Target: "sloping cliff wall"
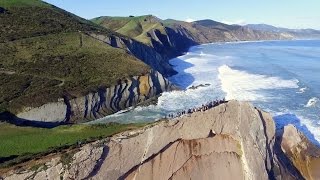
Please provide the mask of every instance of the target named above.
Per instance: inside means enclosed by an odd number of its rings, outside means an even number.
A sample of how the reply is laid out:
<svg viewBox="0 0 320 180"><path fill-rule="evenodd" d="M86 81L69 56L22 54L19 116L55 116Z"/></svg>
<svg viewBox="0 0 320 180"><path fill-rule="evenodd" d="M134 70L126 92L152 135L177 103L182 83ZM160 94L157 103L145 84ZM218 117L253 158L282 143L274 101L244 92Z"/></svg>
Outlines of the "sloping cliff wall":
<svg viewBox="0 0 320 180"><path fill-rule="evenodd" d="M104 117L105 116L135 105L154 96L158 95L163 92L173 90L173 85L168 80L159 73L153 70L150 74L144 76L134 77L131 78L114 86L107 88L102 88L97 92L90 93L85 96L72 99L65 98L53 103L49 103L37 108L26 108L25 111L18 114L14 117L9 118L14 123L28 123L29 120L36 125L37 123L45 125L45 123L68 123L75 123L88 121Z"/></svg>
<svg viewBox="0 0 320 180"><path fill-rule="evenodd" d="M116 36L106 36L106 35L90 33L89 35L114 47L125 49L129 52L136 57L141 60L155 70L159 72L166 77L176 74L176 72L169 63L170 59L177 55L177 54L173 55L169 53L164 53L150 46L144 44L140 42L134 40Z"/></svg>
<svg viewBox="0 0 320 180"><path fill-rule="evenodd" d="M26 178L41 179L153 179L300 179L304 178L293 164L282 151L277 145L277 141L274 123L270 115L244 102L231 101L206 111L192 114L168 121L162 121L139 130L124 132L109 138L85 145L75 151L69 152L70 159L67 164L60 154L40 161L44 164L36 169L24 165L19 169L13 170L3 175L3 179L22 179Z"/></svg>

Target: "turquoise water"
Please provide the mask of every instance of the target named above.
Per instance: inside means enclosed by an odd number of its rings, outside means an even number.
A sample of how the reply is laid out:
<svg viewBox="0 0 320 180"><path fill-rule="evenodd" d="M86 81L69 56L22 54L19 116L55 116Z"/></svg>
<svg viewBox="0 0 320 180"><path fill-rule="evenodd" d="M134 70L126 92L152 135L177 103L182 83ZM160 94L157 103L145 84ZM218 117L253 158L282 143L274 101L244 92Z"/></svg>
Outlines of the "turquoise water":
<svg viewBox="0 0 320 180"><path fill-rule="evenodd" d="M179 73L169 79L186 91L179 91L164 93L159 99L158 104L146 107L140 107L126 113L120 112L114 115L95 121L94 123L102 123L114 121L123 123L153 121L173 112L199 106L210 100L226 97L228 99L234 99L248 101L261 108L273 114L277 127L280 128L288 123L292 123L306 134L313 142L318 143L320 138L320 41L314 40L300 41L278 41L227 43L219 43L209 44L192 47L188 53L172 60L170 62ZM209 86L196 89L187 89L201 84L210 84Z"/></svg>

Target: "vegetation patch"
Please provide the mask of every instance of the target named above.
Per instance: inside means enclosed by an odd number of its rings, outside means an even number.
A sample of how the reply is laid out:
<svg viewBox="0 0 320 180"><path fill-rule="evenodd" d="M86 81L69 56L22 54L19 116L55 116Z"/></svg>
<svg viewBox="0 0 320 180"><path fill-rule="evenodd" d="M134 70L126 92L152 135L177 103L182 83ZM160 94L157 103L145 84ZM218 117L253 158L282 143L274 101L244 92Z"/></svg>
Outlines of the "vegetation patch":
<svg viewBox="0 0 320 180"><path fill-rule="evenodd" d="M38 107L49 102L55 102L64 97L72 98L85 95L89 92L96 92L98 89L114 85L122 79L147 73L150 68L142 62L130 55L126 51L116 48L114 48L87 35L91 32L108 36L113 35L123 37L123 36L82 18L40 0L0 0L0 7L0 48L0 113L7 111L16 114L26 107Z"/></svg>
<svg viewBox="0 0 320 180"><path fill-rule="evenodd" d="M61 126L50 129L27 127L19 127L5 123L0 123L0 159L5 159L6 161L1 162L1 167L5 167L9 166L39 157L48 153L58 152L72 146L78 147L80 141L83 144L110 136L123 131L139 128L144 126L147 124L119 124L115 123L96 125L85 125L83 124L79 125ZM62 159L65 164L68 164L70 154L67 153ZM10 160L5 157L15 157Z"/></svg>
<svg viewBox="0 0 320 180"><path fill-rule="evenodd" d="M84 32L91 31L109 34L114 34L114 33L91 22L81 18L61 9L46 3L40 0L0 0L0 7L6 10L8 13L0 13L0 35L0 42L10 41L19 39L58 33L65 32L76 32L80 31Z"/></svg>
<svg viewBox="0 0 320 180"><path fill-rule="evenodd" d="M152 39L150 35L151 30L152 31L159 31L161 34L166 35L166 31L165 28L160 20L155 17L151 15L145 15L147 16L127 17L100 17L92 19L92 23L93 22L104 27L112 30L129 37L133 38L138 41L139 41L148 45L152 45Z"/></svg>
<svg viewBox="0 0 320 180"><path fill-rule="evenodd" d="M63 166L66 166L69 170L70 165L72 162L74 154L74 151L70 151L72 152L66 152L61 155L61 159L60 160Z"/></svg>
<svg viewBox="0 0 320 180"><path fill-rule="evenodd" d="M9 111L13 113L19 112L24 107L38 107L49 102L54 102L67 95L71 98L85 95L90 92L94 92L103 87L108 87L117 83L121 79L125 79L131 76L140 75L148 73L149 67L123 50L114 48L87 35L80 33L58 33L60 34L49 35L24 39L0 44L0 84L3 84L0 88L0 112Z"/></svg>

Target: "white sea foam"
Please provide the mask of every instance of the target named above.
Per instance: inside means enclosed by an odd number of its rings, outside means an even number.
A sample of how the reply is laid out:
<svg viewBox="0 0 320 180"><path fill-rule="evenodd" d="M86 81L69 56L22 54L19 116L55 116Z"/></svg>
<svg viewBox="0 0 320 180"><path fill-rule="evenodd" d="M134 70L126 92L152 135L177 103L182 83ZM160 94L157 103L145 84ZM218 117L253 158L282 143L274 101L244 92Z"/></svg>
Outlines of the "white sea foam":
<svg viewBox="0 0 320 180"><path fill-rule="evenodd" d="M309 99L308 103L304 106L306 107L315 107L317 103L319 100L320 99L316 97L312 97L314 98Z"/></svg>
<svg viewBox="0 0 320 180"><path fill-rule="evenodd" d="M244 71L235 70L226 65L222 65L224 66L219 67L219 74L218 76L221 82L222 90L227 93L226 99L233 99L249 101L262 100L262 101L268 98L260 93L257 93L258 90L279 89L294 88L298 88L298 79L285 80L278 77L270 77L265 75L255 74L251 74Z"/></svg>
<svg viewBox="0 0 320 180"><path fill-rule="evenodd" d="M301 94L304 93L307 89L307 87L302 87L304 88L300 88L298 92L295 93Z"/></svg>
<svg viewBox="0 0 320 180"><path fill-rule="evenodd" d="M303 116L300 115L296 116L295 113L290 112L288 109L287 109L280 112L273 112L275 122L276 122L278 128L282 128L287 125L290 124L294 125L299 131L303 132L303 134L307 136L309 140L310 140L315 144L319 146L320 146L320 131L319 133L320 124L316 123L314 124L312 120Z"/></svg>
<svg viewBox="0 0 320 180"><path fill-rule="evenodd" d="M305 125L306 129L305 130L303 129L298 129L300 130L307 136L310 141L311 139L311 141L319 146L320 146L320 131L319 133L320 126L317 126L312 123L312 120L309 119L302 116L298 116L299 120L300 118L301 124Z"/></svg>
<svg viewBox="0 0 320 180"><path fill-rule="evenodd" d="M200 106L210 100L225 97L228 99L232 99L252 101L255 105L268 110L275 115L275 120L283 126L289 124L294 124L298 129L306 134L312 141L316 143L320 141L320 125L319 116L314 115L317 111L319 99L308 99L311 97L320 97L315 94L310 95L309 98L305 99L313 91L312 86L304 87L298 87L298 79L284 79L280 77L293 77L291 76L282 76L282 74L287 75L286 72L279 72L270 68L270 74L277 74L270 76L259 74L254 74L247 71L237 70L231 67L238 66L243 68L252 67L253 58L257 58L258 65L265 65L266 68L270 67L267 61L259 58L255 51L249 51L245 48L244 51L235 51L231 48L228 50L223 48L221 53L213 53L218 51L211 47L215 46L219 47L225 45L228 47L233 46L237 46L237 43L249 43L244 46L249 47L251 42L232 42L236 45L221 43L209 44L190 48L190 51L184 55L169 61L174 67L178 74L170 78L171 81L179 85L186 90L163 93L159 98L157 105L152 105L145 107L140 107L125 113L121 112L114 115L108 116L92 123L118 122L123 123L128 123L152 121L162 118L166 115L190 108ZM188 89L188 87L200 85L201 84L210 84L210 86L194 89ZM257 52L271 53L263 49L257 49ZM305 93L298 96L300 98L294 99L297 93ZM305 80L301 78L301 85ZM274 113L282 111L282 114ZM280 47L274 51L279 51ZM274 57L277 58L276 52ZM223 51L231 51L226 53ZM314 106L316 108L309 108Z"/></svg>

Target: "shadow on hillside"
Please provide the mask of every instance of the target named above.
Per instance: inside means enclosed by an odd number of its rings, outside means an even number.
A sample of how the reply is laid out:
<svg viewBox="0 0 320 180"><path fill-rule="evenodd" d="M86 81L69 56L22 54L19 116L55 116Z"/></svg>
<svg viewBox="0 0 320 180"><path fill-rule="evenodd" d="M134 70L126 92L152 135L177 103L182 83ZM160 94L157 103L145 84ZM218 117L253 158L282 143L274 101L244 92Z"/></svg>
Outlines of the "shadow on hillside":
<svg viewBox="0 0 320 180"><path fill-rule="evenodd" d="M20 118L13 114L7 111L6 112L0 113L0 121L3 121L8 123L13 124L17 126L27 126L31 127L48 128L53 128L67 123L63 122L47 122L32 120Z"/></svg>
<svg viewBox="0 0 320 180"><path fill-rule="evenodd" d="M281 129L287 125L292 124L308 138L311 142L320 147L320 143L315 139L315 137L305 125L300 123L302 122L300 120L296 115L292 114L285 114L276 116L272 117L274 118L276 125L277 129Z"/></svg>
<svg viewBox="0 0 320 180"><path fill-rule="evenodd" d="M179 73L169 78L169 80L180 87L180 88L185 89L193 83L195 79L192 74L185 72L185 70L194 66L194 64L189 63L179 58L176 58L171 61L174 61L174 66L173 64L174 69Z"/></svg>

